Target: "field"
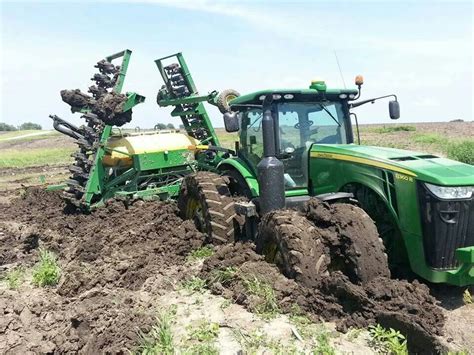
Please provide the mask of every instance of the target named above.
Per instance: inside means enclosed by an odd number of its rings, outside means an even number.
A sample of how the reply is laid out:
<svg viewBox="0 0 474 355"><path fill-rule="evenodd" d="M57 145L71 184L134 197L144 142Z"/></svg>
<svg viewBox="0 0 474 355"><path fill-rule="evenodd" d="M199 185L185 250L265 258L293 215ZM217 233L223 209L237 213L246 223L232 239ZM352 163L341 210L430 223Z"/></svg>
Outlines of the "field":
<svg viewBox="0 0 474 355"><path fill-rule="evenodd" d="M375 353L406 354L403 336L374 325L378 323L387 327L404 325L410 350L422 353L455 351L466 354L474 348L472 329L474 318L472 295L464 289L382 278L363 286L352 283L340 274L334 273L317 285L287 278L255 252L252 244L203 245L204 237L190 221L184 221L178 216L174 202L136 202L127 206L117 201L90 214L80 214L67 209L58 192L46 192L43 187L66 180L70 154L75 148L70 139L52 132L36 136L26 132L0 134L0 309L0 353L121 353L166 354L266 353L278 354L297 353L331 354L338 353L370 354ZM361 125L361 143L418 150L438 155L472 157L474 122L454 122L398 125ZM231 147L234 137L218 129L222 144Z"/></svg>

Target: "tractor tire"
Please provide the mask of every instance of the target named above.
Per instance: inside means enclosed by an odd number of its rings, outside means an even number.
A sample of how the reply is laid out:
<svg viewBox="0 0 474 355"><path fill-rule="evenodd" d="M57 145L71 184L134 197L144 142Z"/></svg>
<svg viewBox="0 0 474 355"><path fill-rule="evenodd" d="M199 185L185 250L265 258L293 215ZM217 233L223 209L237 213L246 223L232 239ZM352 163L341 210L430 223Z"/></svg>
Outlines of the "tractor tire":
<svg viewBox="0 0 474 355"><path fill-rule="evenodd" d="M340 248L345 270L341 270L354 282L358 282L363 284L378 276L390 277L390 272L388 259L382 239L380 238L374 222L364 210L359 207L345 203L336 203L331 206L333 210L333 217L338 233L339 240L341 244Z"/></svg>
<svg viewBox="0 0 474 355"><path fill-rule="evenodd" d="M236 216L234 205L234 201L228 188L225 178L217 174L209 172L200 172L186 176L181 185L180 193L178 199L178 206L182 219L192 219L199 230L207 235L209 243L216 244L224 244L234 241L234 219Z"/></svg>
<svg viewBox="0 0 474 355"><path fill-rule="evenodd" d="M330 260L329 251L319 233L312 222L298 212L287 210L278 210L265 215L261 221L256 242L256 248L257 252L264 255L267 262L273 263L277 265L284 275L297 281L309 287L315 286L322 277L328 275L328 268Z"/></svg>
<svg viewBox="0 0 474 355"><path fill-rule="evenodd" d="M221 113L223 114L231 111L229 103L232 100L240 96L240 93L235 90L231 89L226 89L219 94L216 101L217 106Z"/></svg>
<svg viewBox="0 0 474 355"><path fill-rule="evenodd" d="M378 276L390 277L390 273L383 243L379 237L374 223L363 210L355 206L347 204L335 204L328 207L331 212L331 220L327 223L321 224L297 211L279 210L266 214L261 221L256 242L257 252L263 254L268 262L275 263L285 275L309 287L317 286L322 277L329 276L331 272L339 271L346 275L353 283L364 284Z"/></svg>

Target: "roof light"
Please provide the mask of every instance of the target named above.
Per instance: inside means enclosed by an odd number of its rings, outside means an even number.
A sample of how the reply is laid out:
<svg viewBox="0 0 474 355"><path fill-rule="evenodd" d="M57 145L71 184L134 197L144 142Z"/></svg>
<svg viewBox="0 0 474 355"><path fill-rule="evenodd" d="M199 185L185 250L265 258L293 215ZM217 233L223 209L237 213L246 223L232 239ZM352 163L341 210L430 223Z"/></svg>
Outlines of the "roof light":
<svg viewBox="0 0 474 355"><path fill-rule="evenodd" d="M285 94L284 97L286 99L293 99L294 97L294 95L292 94Z"/></svg>
<svg viewBox="0 0 474 355"><path fill-rule="evenodd" d="M341 99L346 99L347 98L347 94L340 94L339 97Z"/></svg>
<svg viewBox="0 0 474 355"><path fill-rule="evenodd" d="M363 85L364 81L364 79L362 75L357 75L355 78L355 85L359 86Z"/></svg>
<svg viewBox="0 0 474 355"><path fill-rule="evenodd" d="M355 97L355 95L353 94L349 94L349 98L352 99L356 98Z"/></svg>
<svg viewBox="0 0 474 355"><path fill-rule="evenodd" d="M311 81L310 89L314 89L318 91L325 92L327 88L325 81L321 79L314 79L316 80Z"/></svg>
<svg viewBox="0 0 474 355"><path fill-rule="evenodd" d="M282 99L280 98L283 97L279 94L273 94L273 99L276 100Z"/></svg>

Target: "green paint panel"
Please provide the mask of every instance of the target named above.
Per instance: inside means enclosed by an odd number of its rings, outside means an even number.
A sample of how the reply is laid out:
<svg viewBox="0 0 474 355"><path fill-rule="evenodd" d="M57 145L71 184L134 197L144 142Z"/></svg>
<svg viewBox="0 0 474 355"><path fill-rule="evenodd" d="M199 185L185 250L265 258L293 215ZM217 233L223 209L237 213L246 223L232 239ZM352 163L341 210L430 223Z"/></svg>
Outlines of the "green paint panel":
<svg viewBox="0 0 474 355"><path fill-rule="evenodd" d="M178 150L176 151L165 152L155 153L146 153L133 156L134 166L136 170L141 171L154 170L159 169L174 168L183 165L187 165L186 157L190 152L186 150Z"/></svg>

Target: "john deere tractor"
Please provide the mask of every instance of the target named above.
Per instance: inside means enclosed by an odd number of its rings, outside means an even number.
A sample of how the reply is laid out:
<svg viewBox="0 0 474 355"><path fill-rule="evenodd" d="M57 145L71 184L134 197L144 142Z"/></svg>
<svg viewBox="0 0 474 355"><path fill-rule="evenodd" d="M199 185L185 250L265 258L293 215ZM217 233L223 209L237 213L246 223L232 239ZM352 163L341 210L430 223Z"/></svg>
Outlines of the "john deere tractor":
<svg viewBox="0 0 474 355"><path fill-rule="evenodd" d="M409 270L429 281L463 286L474 285L474 166L423 153L387 148L359 145L357 119L354 110L361 105L390 97L389 110L391 119L399 119L400 109L395 94L359 101L363 77L356 77L356 89L329 89L323 80L313 81L307 89L272 89L241 95L234 90L199 95L182 53L178 53L155 61L165 85L158 91L157 102L160 107L173 107L171 117L179 117L185 132L126 133L112 130L107 122L115 124L110 111L102 113L90 99L82 109L98 117L102 125L102 138L94 143L88 153L92 173L77 176L75 166L70 170L81 185L73 200L84 209L99 206L111 197L134 198L176 198L183 218L193 219L198 228L208 235L210 243L224 243L241 239L254 241L259 251L291 277L315 278L329 270L339 269L356 282L363 282L379 275L399 274ZM222 113L226 130L239 136L232 149L222 147L206 112L204 102L217 106ZM66 198L71 199L70 189L78 184L69 182ZM115 112L119 117L126 108L123 104ZM144 100L135 94L133 105ZM87 128L77 128L79 132L86 134ZM327 229L323 234L316 224ZM355 132L350 117L355 119ZM329 237L334 232L337 238Z"/></svg>

